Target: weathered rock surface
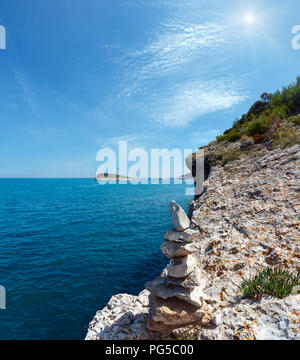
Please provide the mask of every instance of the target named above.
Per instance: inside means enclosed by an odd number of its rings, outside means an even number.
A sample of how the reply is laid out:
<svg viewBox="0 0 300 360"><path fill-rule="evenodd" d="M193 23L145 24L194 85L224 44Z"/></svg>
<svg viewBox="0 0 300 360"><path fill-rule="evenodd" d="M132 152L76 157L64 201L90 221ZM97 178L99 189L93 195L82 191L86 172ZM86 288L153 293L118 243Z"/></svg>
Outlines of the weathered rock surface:
<svg viewBox="0 0 300 360"><path fill-rule="evenodd" d="M165 239L169 241L183 243L181 242L186 242L190 243L194 241L198 238L199 238L199 232L191 229L187 229L184 231L179 232L175 231L168 231L165 235Z"/></svg>
<svg viewBox="0 0 300 360"><path fill-rule="evenodd" d="M170 277L170 276L166 278L168 285L179 286L183 287L181 288L191 289L196 288L194 287L200 286L203 288L205 284L205 279L202 275L202 278L201 275L198 266L192 273L187 276L183 278L179 278Z"/></svg>
<svg viewBox="0 0 300 360"><path fill-rule="evenodd" d="M181 278L171 277L168 269L161 275L166 277L167 286L179 286L181 293L193 291L199 285L204 294L199 297L203 303L201 307L184 308L191 305L176 296L164 299L153 296L151 312L155 321L151 317L148 322L149 307L140 305L136 297L120 297L111 308L107 307L98 313L91 324L87 338L101 338L120 339L125 334L115 319L131 311L140 319L122 327L130 331L136 327L136 337L141 339L159 337L159 332L181 326L186 322L191 323L197 318L197 324L202 323L202 329L198 335L199 339L300 339L300 295L292 295L285 299L264 298L257 302L242 299L238 286L242 277L252 276L265 267L282 267L294 272L300 271L300 238L299 234L300 220L300 145L289 148L269 150L260 145L247 144L251 151L240 159L223 166L209 163L210 175L204 185L204 191L200 198L194 201L190 228L181 232L173 231L167 233L165 237L167 241L178 242L179 248L172 245L165 251L166 255L172 256L172 249L182 251L188 242L197 248L195 252L183 256L195 259L187 272L194 266L195 268L190 274ZM239 149L241 144L237 142L232 145ZM177 312L180 320L175 325ZM178 265L170 264L169 268ZM161 249L167 249L164 244ZM218 145L212 144L210 148ZM113 331L109 328L118 329Z"/></svg>
<svg viewBox="0 0 300 360"><path fill-rule="evenodd" d="M151 319L167 326L176 326L174 327L182 326L201 321L201 320L204 315L204 310L201 310L201 307L192 305L188 303L177 298L168 298L167 300L159 298L160 297L150 296L150 313Z"/></svg>
<svg viewBox="0 0 300 360"><path fill-rule="evenodd" d="M283 340L287 339L294 340L300 340L300 334L299 330L300 322L300 295L292 296L285 299L264 298L259 302L255 303L249 300L243 300L238 303L225 308L214 316L218 317L217 326L205 327L198 335L200 339L225 340Z"/></svg>
<svg viewBox="0 0 300 360"><path fill-rule="evenodd" d="M89 325L86 340L114 340L159 339L159 335L149 331L146 327L149 310L149 292L145 289L138 296L134 296L126 294L120 294L112 297L104 309L98 311L96 315Z"/></svg>
<svg viewBox="0 0 300 360"><path fill-rule="evenodd" d="M194 203L192 221L200 230L199 252L193 255L198 256L201 273L205 273L207 284L204 291L211 299L225 303L233 300L242 277L247 277L256 273L266 266L279 266L296 272L300 270L300 239L299 234L300 198L297 191L300 181L300 145L283 150L279 149L269 151L265 149L222 167L216 165L205 185L205 191L201 198Z"/></svg>
<svg viewBox="0 0 300 360"><path fill-rule="evenodd" d="M174 227L174 229L178 231L182 231L186 230L189 226L190 225L190 221L185 212L180 205L179 205L174 201L172 201L170 205L170 213Z"/></svg>
<svg viewBox="0 0 300 360"><path fill-rule="evenodd" d="M173 285L169 283L167 278L163 277L158 278L146 283L146 289L153 295L162 299L166 299L175 297L188 303L197 306L201 306L202 304L201 295L202 297L201 286L191 288L183 287L182 288L181 283L176 284L178 285Z"/></svg>
<svg viewBox="0 0 300 360"><path fill-rule="evenodd" d="M197 263L195 258L191 256L183 256L185 257L176 258L172 259L170 263L167 267L167 272L168 276L178 278L183 278L189 275L195 268Z"/></svg>
<svg viewBox="0 0 300 360"><path fill-rule="evenodd" d="M188 243L177 243L169 241L166 241L161 245L161 249L164 255L171 259L172 258L181 257L186 256L193 253L197 251L197 247L195 245Z"/></svg>

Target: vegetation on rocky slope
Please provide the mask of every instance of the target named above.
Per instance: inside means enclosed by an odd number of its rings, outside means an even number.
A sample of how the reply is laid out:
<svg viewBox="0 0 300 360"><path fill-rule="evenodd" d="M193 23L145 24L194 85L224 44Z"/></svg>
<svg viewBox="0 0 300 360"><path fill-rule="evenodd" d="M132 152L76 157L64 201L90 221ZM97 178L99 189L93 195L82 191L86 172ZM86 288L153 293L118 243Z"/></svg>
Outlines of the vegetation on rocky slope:
<svg viewBox="0 0 300 360"><path fill-rule="evenodd" d="M275 146L280 146L284 148L295 144L300 143L300 135L296 127L300 125L300 77L298 77L296 82L273 94L263 93L261 96L261 100L254 103L250 110L239 119L235 121L232 128L224 132L224 134L217 137L217 142L233 142L244 137L252 138L255 143L271 143Z"/></svg>
<svg viewBox="0 0 300 360"><path fill-rule="evenodd" d="M298 77L296 82L273 94L265 93L261 94L261 100L254 103L248 112L235 121L231 129L225 131L223 135L217 137L216 140L205 146L198 148L204 151L204 164L205 180L208 178L211 168L216 165L225 165L236 160L240 160L243 156L250 157L257 154L264 148L270 149L279 147L283 149L293 146L300 143L300 77ZM191 160L186 160L192 164L192 171L194 177L195 175L195 162L196 154L191 154Z"/></svg>

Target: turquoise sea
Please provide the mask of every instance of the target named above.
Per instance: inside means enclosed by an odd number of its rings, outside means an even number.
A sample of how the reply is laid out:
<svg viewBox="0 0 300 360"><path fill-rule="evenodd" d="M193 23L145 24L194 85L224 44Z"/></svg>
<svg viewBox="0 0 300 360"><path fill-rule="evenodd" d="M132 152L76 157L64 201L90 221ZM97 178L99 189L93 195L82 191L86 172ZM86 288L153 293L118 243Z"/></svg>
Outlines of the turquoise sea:
<svg viewBox="0 0 300 360"><path fill-rule="evenodd" d="M185 195L185 185L150 185L112 184L100 185L92 179L0 179L0 285L5 286L7 297L7 310L0 310L0 339L84 339L89 323L97 311L105 305L113 294L122 293L138 294L144 287L144 283L158 275L167 263L167 259L161 254L159 247L163 240L164 232L172 227L169 212L170 201L175 200L187 210L189 197Z"/></svg>

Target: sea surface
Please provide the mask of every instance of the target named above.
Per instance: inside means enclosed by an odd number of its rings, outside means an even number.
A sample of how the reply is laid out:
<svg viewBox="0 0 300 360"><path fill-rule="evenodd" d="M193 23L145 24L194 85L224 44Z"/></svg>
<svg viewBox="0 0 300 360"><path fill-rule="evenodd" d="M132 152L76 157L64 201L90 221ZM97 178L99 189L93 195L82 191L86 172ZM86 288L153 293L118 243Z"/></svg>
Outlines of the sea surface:
<svg viewBox="0 0 300 360"><path fill-rule="evenodd" d="M92 179L0 179L0 285L5 287L7 301L6 310L0 310L0 339L84 339L88 325L98 310L104 307L112 295L120 293L138 294L144 287L145 282L156 277L167 263L167 259L161 253L159 247L163 240L164 233L172 226L169 214L169 205L171 200L175 200L187 210L189 197L185 195L186 185L165 184L155 185L110 184L100 185Z"/></svg>

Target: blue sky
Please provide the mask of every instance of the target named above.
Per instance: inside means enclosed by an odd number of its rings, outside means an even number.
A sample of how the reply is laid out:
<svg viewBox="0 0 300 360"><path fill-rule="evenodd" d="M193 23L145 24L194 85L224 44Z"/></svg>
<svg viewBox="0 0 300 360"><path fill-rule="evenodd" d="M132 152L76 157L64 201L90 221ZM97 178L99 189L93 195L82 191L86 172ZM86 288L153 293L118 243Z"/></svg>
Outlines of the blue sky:
<svg viewBox="0 0 300 360"><path fill-rule="evenodd" d="M300 22L300 5L298 0L225 1L209 0L2 0L0 4L0 25L5 26L7 33L7 50L0 50L0 152L0 177L89 177L95 174L97 151L104 146L115 148L119 139L128 139L129 147L179 149L194 149L208 142L231 126L234 119L241 116L264 91L272 92L293 81L299 73L300 52L292 49L292 27Z"/></svg>

